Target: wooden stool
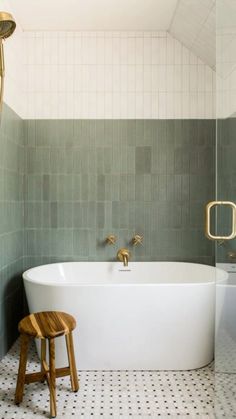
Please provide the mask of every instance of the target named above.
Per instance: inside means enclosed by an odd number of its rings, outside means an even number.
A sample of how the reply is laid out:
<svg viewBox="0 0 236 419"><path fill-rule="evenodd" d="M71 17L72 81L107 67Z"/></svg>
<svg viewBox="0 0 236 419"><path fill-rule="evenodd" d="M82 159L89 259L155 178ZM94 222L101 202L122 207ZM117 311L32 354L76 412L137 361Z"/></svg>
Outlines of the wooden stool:
<svg viewBox="0 0 236 419"><path fill-rule="evenodd" d="M57 413L56 408L56 377L60 377L70 375L72 391L77 392L79 388L79 384L77 375L73 342L72 331L76 326L76 320L70 315L63 312L46 311L44 312L34 313L23 318L20 322L18 328L20 335L21 342L19 368L18 373L15 397L15 403L18 404L22 402L24 388L24 384L34 382L47 380L50 393L50 413L51 417L56 417ZM26 369L28 346L30 338L37 338L41 339L41 372L26 374ZM68 356L69 366L62 368L55 369L55 338L64 335L65 335ZM46 361L46 340L48 340L49 354L49 367Z"/></svg>

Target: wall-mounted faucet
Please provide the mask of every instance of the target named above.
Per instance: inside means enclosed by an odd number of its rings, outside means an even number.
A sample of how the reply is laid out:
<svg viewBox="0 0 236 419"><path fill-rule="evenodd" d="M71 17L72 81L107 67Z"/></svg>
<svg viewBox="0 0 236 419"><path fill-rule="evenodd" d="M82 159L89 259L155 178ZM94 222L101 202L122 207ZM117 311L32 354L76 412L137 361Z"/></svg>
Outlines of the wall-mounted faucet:
<svg viewBox="0 0 236 419"><path fill-rule="evenodd" d="M122 262L123 262L124 266L127 267L128 265L129 259L130 261L131 254L129 250L125 248L122 248L118 250L117 255L117 259Z"/></svg>

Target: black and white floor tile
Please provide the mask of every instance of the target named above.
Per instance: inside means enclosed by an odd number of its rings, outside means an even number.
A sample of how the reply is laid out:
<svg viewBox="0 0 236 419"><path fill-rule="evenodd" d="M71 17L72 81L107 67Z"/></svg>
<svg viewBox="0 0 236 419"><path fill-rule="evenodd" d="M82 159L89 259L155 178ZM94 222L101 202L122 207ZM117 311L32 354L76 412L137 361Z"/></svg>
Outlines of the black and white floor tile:
<svg viewBox="0 0 236 419"><path fill-rule="evenodd" d="M232 409L224 407L221 399L218 403L219 416L214 414L214 404L215 398L213 365L197 370L187 371L79 371L80 381L80 389L78 393L70 392L70 378L66 377L57 379L57 398L58 418L74 419L79 418L83 419L112 418L116 419L141 418L191 418L211 419L224 417L231 418L235 417ZM0 419L20 419L45 418L49 417L49 393L46 383L38 383L26 385L23 403L19 406L14 405L14 396L19 356L19 342L17 341L0 364ZM40 367L34 346L31 347L27 371L37 371Z"/></svg>

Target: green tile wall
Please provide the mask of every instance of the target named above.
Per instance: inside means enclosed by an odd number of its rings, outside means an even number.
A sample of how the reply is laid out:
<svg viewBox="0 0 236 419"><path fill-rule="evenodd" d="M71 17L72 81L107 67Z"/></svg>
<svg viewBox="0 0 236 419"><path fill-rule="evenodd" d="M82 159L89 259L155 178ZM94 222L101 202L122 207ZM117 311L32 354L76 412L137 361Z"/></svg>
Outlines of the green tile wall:
<svg viewBox="0 0 236 419"><path fill-rule="evenodd" d="M22 120L6 105L4 105L1 118L0 131L0 359L7 351L17 336L17 324L23 313L23 299L21 274L23 270L24 242L24 156L24 125Z"/></svg>
<svg viewBox="0 0 236 419"><path fill-rule="evenodd" d="M120 246L130 246L130 240L136 232L144 235L144 245L131 250L133 260L177 260L214 264L214 245L204 237L204 204L215 197L215 158L215 121L205 120L36 120L22 121L8 106L4 105L0 130L0 358L4 355L17 335L17 324L23 313L23 291L21 275L24 269L39 264L67 260L113 260ZM222 154L225 164L229 169L234 153L233 133L236 127L230 121L230 133ZM110 232L118 235L118 244L114 247L106 246L103 241ZM222 189L227 197L227 174L222 179ZM231 172L230 191L234 190L234 177Z"/></svg>
<svg viewBox="0 0 236 419"><path fill-rule="evenodd" d="M119 247L128 245L135 232L144 235L144 245L131 250L133 260L172 260L214 263L214 248L212 243L204 237L204 204L215 197L215 158L215 121L207 120L30 120L25 122L27 138L26 164L27 168L25 206L26 248L25 254L27 267L55 261L76 260L113 260ZM104 240L110 232L118 235L118 243L115 247L104 246Z"/></svg>

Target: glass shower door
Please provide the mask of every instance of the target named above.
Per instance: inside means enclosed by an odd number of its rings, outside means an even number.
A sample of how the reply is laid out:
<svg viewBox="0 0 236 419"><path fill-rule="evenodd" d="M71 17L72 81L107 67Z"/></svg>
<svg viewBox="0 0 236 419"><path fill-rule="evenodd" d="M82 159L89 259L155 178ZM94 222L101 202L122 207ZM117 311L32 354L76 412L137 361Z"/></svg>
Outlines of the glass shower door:
<svg viewBox="0 0 236 419"><path fill-rule="evenodd" d="M236 203L236 0L216 0L216 113L217 117L216 126L216 200ZM216 322L215 345L215 418L221 418L225 417L230 418L236 417L236 237L228 240L215 240L217 266L226 269L229 273L229 278L222 282L216 276ZM235 223L231 213L232 209L227 205L218 205L216 215L216 235L230 236Z"/></svg>

